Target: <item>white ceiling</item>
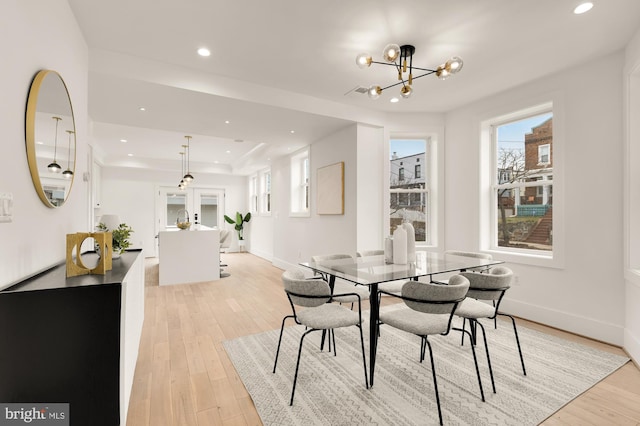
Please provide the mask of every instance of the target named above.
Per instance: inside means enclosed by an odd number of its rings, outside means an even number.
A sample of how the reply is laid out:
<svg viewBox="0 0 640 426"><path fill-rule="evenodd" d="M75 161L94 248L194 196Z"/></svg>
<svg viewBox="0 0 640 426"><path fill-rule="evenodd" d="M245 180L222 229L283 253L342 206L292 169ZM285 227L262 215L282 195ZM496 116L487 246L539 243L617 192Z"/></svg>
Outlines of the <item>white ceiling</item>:
<svg viewBox="0 0 640 426"><path fill-rule="evenodd" d="M595 8L581 16L572 14L577 0L392 0L328 0L315 2L300 0L181 0L68 0L90 49L89 100L93 144L108 166L180 168L180 152L185 135L191 135L191 170L245 174L268 165L269 160L313 142L356 121L378 123L392 112L445 112L475 100L623 48L640 25L640 0L594 0ZM367 51L378 61L384 46L390 42L415 45L414 67L435 68L453 55L464 58L463 71L444 82L431 75L415 81L413 97L393 104L388 101L398 89L388 89L377 102L352 91L355 87L392 84L396 72L389 67L375 66L361 71L355 64L355 55ZM207 59L196 55L196 49L205 46L213 52Z"/></svg>

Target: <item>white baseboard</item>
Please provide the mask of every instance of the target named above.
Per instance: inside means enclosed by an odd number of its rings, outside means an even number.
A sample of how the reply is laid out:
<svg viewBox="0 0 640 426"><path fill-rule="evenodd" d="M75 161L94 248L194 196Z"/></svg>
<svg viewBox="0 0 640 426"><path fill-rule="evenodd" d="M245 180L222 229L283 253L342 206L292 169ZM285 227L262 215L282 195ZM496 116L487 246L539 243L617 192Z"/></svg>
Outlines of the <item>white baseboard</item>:
<svg viewBox="0 0 640 426"><path fill-rule="evenodd" d="M640 341L635 336L630 333L628 329L625 329L624 338L624 348L628 355L632 358L636 365L640 365Z"/></svg>
<svg viewBox="0 0 640 426"><path fill-rule="evenodd" d="M248 252L252 254L262 258L268 261L273 263L273 255L272 253L268 253L260 250L256 250L250 249Z"/></svg>
<svg viewBox="0 0 640 426"><path fill-rule="evenodd" d="M275 258L272 261L273 266L277 267L283 270L293 269L297 269L302 270L309 276L311 276L313 272L309 269L301 266L295 263L290 263L281 259Z"/></svg>
<svg viewBox="0 0 640 426"><path fill-rule="evenodd" d="M504 299L500 306L500 310L518 317L536 322L607 343L622 347L625 343L625 331L623 326L609 323L578 315L567 312L547 308L542 306L529 304L519 301Z"/></svg>

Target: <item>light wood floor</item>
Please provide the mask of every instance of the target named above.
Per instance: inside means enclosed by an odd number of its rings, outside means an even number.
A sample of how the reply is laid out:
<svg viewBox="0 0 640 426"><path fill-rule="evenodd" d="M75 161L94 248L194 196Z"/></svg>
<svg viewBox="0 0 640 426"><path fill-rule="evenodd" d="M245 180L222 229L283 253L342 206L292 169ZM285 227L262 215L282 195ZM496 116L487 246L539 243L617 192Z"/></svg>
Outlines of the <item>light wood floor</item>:
<svg viewBox="0 0 640 426"><path fill-rule="evenodd" d="M156 259L146 259L146 280L145 319L126 426L197 425L261 425L251 399L237 375L222 346L224 340L279 328L283 316L289 314L290 308L281 284L281 271L262 259L247 253L222 254L231 276L216 282L158 287L158 268ZM640 370L630 362L563 408L542 424L547 425L640 425ZM615 353L624 354L621 349L523 320L519 324Z"/></svg>

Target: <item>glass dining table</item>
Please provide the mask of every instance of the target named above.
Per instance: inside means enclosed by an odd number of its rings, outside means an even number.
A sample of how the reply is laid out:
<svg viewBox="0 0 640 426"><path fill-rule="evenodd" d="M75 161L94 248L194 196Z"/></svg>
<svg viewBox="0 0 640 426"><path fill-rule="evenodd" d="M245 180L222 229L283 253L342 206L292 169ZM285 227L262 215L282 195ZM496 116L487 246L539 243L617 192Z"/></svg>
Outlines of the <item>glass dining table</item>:
<svg viewBox="0 0 640 426"><path fill-rule="evenodd" d="M303 262L299 265L312 269L314 272L326 275L329 279L329 286L333 289L336 277L360 285L369 286L371 294L370 301L370 326L369 331L370 351L369 367L370 385L373 386L378 337L377 326L379 315L379 303L377 295L379 283L400 280L417 280L421 277L428 277L430 281L438 281L432 276L448 273L488 267L503 263L503 261L448 254L444 254L422 251L416 251L416 261L405 264L386 263L384 255L339 259L316 262Z"/></svg>

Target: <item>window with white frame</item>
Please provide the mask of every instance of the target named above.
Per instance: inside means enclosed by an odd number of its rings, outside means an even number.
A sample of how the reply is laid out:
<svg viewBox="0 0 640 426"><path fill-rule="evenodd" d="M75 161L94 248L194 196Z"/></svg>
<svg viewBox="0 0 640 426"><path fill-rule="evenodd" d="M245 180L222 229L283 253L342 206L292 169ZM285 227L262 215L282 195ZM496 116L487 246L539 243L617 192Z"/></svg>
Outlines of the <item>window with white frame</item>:
<svg viewBox="0 0 640 426"><path fill-rule="evenodd" d="M492 198L490 215L492 232L490 248L503 251L510 251L525 254L530 253L553 254L554 245L553 228L553 163L551 157L553 146L553 113L550 106L532 114L529 110L520 115L516 113L501 121L491 124L491 178Z"/></svg>
<svg viewBox="0 0 640 426"><path fill-rule="evenodd" d="M261 173L260 186L261 193L260 198L261 202L260 209L261 214L267 215L271 213L271 174L270 169Z"/></svg>
<svg viewBox="0 0 640 426"><path fill-rule="evenodd" d="M309 184L309 150L307 148L291 156L291 183L290 214L293 216L309 216L310 212L309 203L310 203Z"/></svg>
<svg viewBox="0 0 640 426"><path fill-rule="evenodd" d="M423 138L415 139L390 139L390 177L389 181L390 189L389 233L392 234L396 227L404 221L410 222L415 230L415 242L430 244L432 239L430 230L431 206L429 200L430 180L425 177L430 173L420 166L430 164L427 160L429 156L429 145L427 140ZM405 166L415 164L413 171Z"/></svg>
<svg viewBox="0 0 640 426"><path fill-rule="evenodd" d="M251 176L250 179L249 189L250 197L250 210L253 214L254 213L258 212L258 203L257 180L257 176Z"/></svg>
<svg viewBox="0 0 640 426"><path fill-rule="evenodd" d="M538 164L541 165L545 165L550 163L550 149L551 145L549 144L545 144L543 145L539 145L538 148Z"/></svg>

